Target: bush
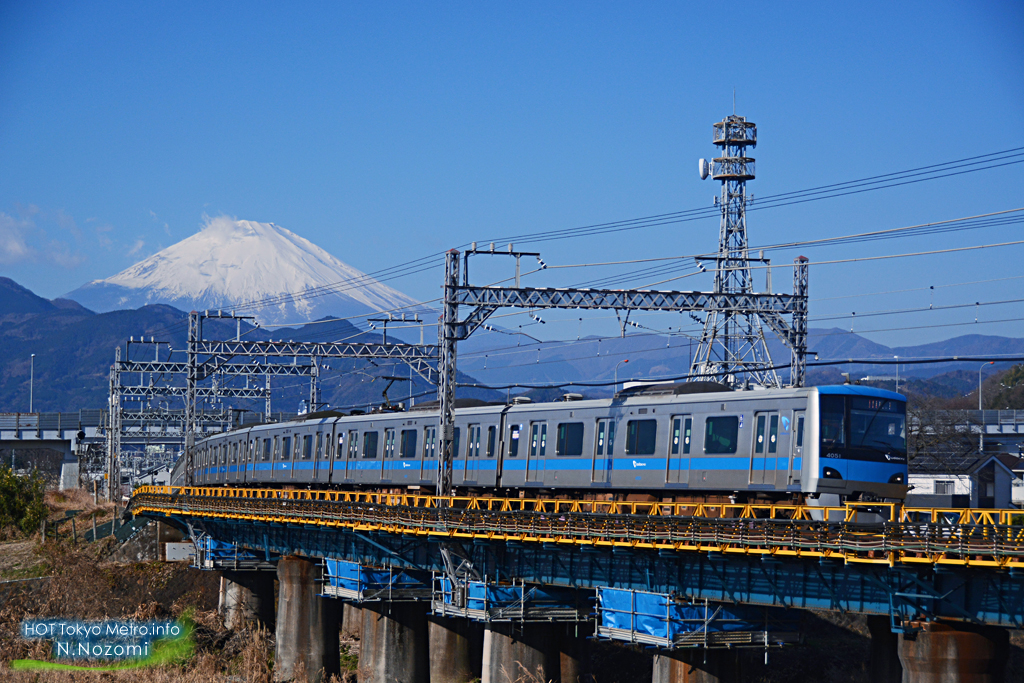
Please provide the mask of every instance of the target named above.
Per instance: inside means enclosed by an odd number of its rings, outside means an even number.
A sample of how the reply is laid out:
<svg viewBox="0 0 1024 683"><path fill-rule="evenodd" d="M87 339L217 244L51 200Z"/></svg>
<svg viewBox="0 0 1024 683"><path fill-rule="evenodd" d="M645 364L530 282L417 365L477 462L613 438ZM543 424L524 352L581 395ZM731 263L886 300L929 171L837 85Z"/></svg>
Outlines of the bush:
<svg viewBox="0 0 1024 683"><path fill-rule="evenodd" d="M26 534L35 530L48 515L48 509L44 502L45 483L40 475L36 472L29 476L18 476L7 466L0 466L0 529L16 527Z"/></svg>

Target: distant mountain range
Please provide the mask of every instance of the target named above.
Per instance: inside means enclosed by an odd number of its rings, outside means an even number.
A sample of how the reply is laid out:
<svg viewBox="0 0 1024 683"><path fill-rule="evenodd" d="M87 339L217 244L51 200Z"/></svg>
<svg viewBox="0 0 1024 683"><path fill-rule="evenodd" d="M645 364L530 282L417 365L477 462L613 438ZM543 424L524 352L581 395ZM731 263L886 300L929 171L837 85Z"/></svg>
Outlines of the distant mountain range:
<svg viewBox="0 0 1024 683"><path fill-rule="evenodd" d="M653 334L636 334L618 338L585 338L572 342L538 344L503 334L481 335L459 346L459 368L489 384L543 384L573 381L609 382L617 376L618 381L678 377L686 374L697 344L685 338ZM854 359L905 360L952 356L997 355L1024 357L1024 339L977 335L969 335L919 346L887 347L844 329L810 329L808 348L822 361ZM866 377L894 377L898 369L892 364L857 363L808 369L808 384L843 382L841 373L848 372L854 380ZM911 378L925 379L956 372L973 371L976 382L978 363L953 362L922 365L900 364L899 373L904 380ZM772 338L768 345L777 365L787 365L790 361L790 351ZM995 364L992 370L1008 368L1019 360ZM788 377L788 370L781 370L779 376Z"/></svg>
<svg viewBox="0 0 1024 683"><path fill-rule="evenodd" d="M35 353L34 407L36 411L73 411L83 408L102 408L107 404L109 371L116 347L124 348L129 337L163 340L176 350L175 360L184 360L187 334L187 313L167 305L149 305L138 309L95 313L74 302L62 299L47 301L9 279L0 277L0 412L28 412L29 406L30 356ZM337 407L381 403L387 375L408 376L408 369L381 362L375 365L363 360L334 360L325 362L321 385L321 400ZM242 326L248 340L287 339L310 341L345 339L380 343L379 334L360 331L345 320L270 331ZM300 401L309 397L308 380L285 376L272 380L274 411L296 412ZM413 382L396 382L388 395L395 400L422 393L418 402L436 399L436 388L413 375ZM232 339L236 332L233 322L212 320L204 322L205 337L212 339ZM464 396L497 400L496 392L466 390ZM460 374L459 382L476 382L473 378ZM249 407L262 411L262 402L253 402ZM167 360L166 345L161 358Z"/></svg>
<svg viewBox="0 0 1024 683"><path fill-rule="evenodd" d="M140 308L145 305L166 304L182 310L238 309L264 323L300 324L328 316L345 316L415 306L415 300L341 261L308 240L275 224L222 218L214 218L199 232L145 259L112 277L91 282L65 295L89 309L100 312Z"/></svg>
<svg viewBox="0 0 1024 683"><path fill-rule="evenodd" d="M24 412L28 410L30 354L35 353L35 410L47 411L98 408L106 405L109 369L116 347L131 337L151 337L168 342L180 354L185 347L188 314L169 305L149 305L136 309L97 313L66 299L45 300L7 278L0 278L0 412ZM528 385L612 381L618 365L618 381L685 376L694 345L678 337L641 334L609 339L585 338L573 342L536 344L516 336L481 331L459 346L459 382L496 386L510 384ZM886 347L844 330L810 330L810 347L821 360L854 358L882 360L971 355L1024 355L1024 339L977 335L968 335L920 346ZM330 362L322 384L322 399L336 406L380 402L387 375L408 376L408 368L346 360ZM921 392L944 396L964 395L976 384L978 363L949 363L899 367L902 380L914 382ZM381 341L379 334L362 332L344 320L273 330L242 328L248 339L342 340ZM850 372L853 378L894 376L895 366L861 364L809 370L808 382L814 384L842 382L840 372ZM308 394L308 383L290 378L275 380L275 409L293 411ZM412 383L396 382L388 395L395 399L423 393L419 401L432 400L435 388L414 377ZM231 339L236 332L232 323L209 320L205 328L207 338ZM460 396L496 399L507 392L461 389ZM789 352L774 342L771 350L778 363L789 363ZM584 388L592 396L608 395L611 388ZM994 365L993 371L1014 365L1011 361Z"/></svg>

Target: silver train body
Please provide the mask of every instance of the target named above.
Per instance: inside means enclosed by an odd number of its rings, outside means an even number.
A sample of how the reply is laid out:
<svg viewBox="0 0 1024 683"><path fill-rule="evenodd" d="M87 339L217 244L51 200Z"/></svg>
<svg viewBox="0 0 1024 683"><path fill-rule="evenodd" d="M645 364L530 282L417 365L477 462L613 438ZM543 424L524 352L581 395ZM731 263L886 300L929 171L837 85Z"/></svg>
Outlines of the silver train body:
<svg viewBox="0 0 1024 683"><path fill-rule="evenodd" d="M536 489L576 493L646 492L679 497L694 493L753 494L777 499L802 494L896 500L906 495L905 399L901 394L859 386L842 386L726 391L690 383L628 390L608 399L466 407L456 410L454 484L460 491ZM327 486L343 488L433 488L437 482L437 406L409 411L312 418L248 427L206 438L197 444L190 478L183 463L175 472L175 484L214 485Z"/></svg>

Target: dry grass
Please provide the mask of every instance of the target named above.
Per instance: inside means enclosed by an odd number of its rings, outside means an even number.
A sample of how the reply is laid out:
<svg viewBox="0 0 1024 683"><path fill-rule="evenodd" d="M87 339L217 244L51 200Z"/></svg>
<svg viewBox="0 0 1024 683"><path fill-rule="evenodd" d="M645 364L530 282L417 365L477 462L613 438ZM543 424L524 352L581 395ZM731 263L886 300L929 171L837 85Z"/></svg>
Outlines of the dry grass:
<svg viewBox="0 0 1024 683"><path fill-rule="evenodd" d="M113 564L104 560L114 542L109 539L91 545L49 542L34 549L18 544L22 551L34 556L51 578L39 584L25 584L16 592L0 597L0 681L18 683L172 683L272 683L274 638L265 628L228 631L216 610L219 574L195 570L176 563ZM50 643L20 639L19 624L25 618L58 617L97 620L106 618L143 620L181 617L187 610L195 624L195 651L188 661L176 666L115 671L12 671L9 663L16 659L49 660ZM350 671L345 677L332 679L333 683L354 682Z"/></svg>
<svg viewBox="0 0 1024 683"><path fill-rule="evenodd" d="M81 535L91 528L91 519L94 514L98 524L113 518L114 504L103 501L95 503L91 492L81 489L70 489L63 491L50 490L46 491L44 501L50 511L48 519L52 521L65 519L65 511L80 510L76 517L77 531ZM62 525L62 533L70 532L69 522Z"/></svg>

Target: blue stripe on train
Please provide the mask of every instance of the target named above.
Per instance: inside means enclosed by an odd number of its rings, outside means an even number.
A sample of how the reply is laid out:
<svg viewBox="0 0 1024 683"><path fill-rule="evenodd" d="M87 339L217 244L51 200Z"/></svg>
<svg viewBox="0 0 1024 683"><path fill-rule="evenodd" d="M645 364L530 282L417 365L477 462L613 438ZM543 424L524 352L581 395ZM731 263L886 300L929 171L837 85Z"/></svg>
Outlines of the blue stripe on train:
<svg viewBox="0 0 1024 683"><path fill-rule="evenodd" d="M680 468L674 463L669 470L733 470L746 471L751 468L750 459L743 457L684 457L681 464L690 466ZM542 469L583 471L591 470L595 463L589 458L546 457L534 459L534 464ZM663 470L666 466L666 458L637 456L613 459L612 470ZM330 468L327 462L320 463L299 461L292 463L254 463L250 471L263 472L274 470L326 471ZM409 471L421 469L421 460L388 460L383 463L383 470ZM349 471L366 471L381 470L381 460L348 460L347 467ZM753 466L754 470L771 469L774 461L776 470L788 470L788 458L768 458L766 469L763 458L755 458ZM525 471L528 462L527 458L505 458L504 469L508 471ZM480 458L472 461L476 470L493 471L497 469L497 460L493 458ZM223 473L224 468L211 467L200 470L201 474ZM464 470L466 465L465 458L453 462L454 470ZM425 469L432 472L437 466L437 460L427 459ZM895 467L887 463L862 463L858 461L843 461L849 463ZM608 459L599 459L596 464L598 469L607 469ZM794 458L793 470L800 470L801 458ZM339 472L345 469L335 462L334 471ZM232 465L227 471L234 473L240 470ZM890 472L899 470L885 470Z"/></svg>

